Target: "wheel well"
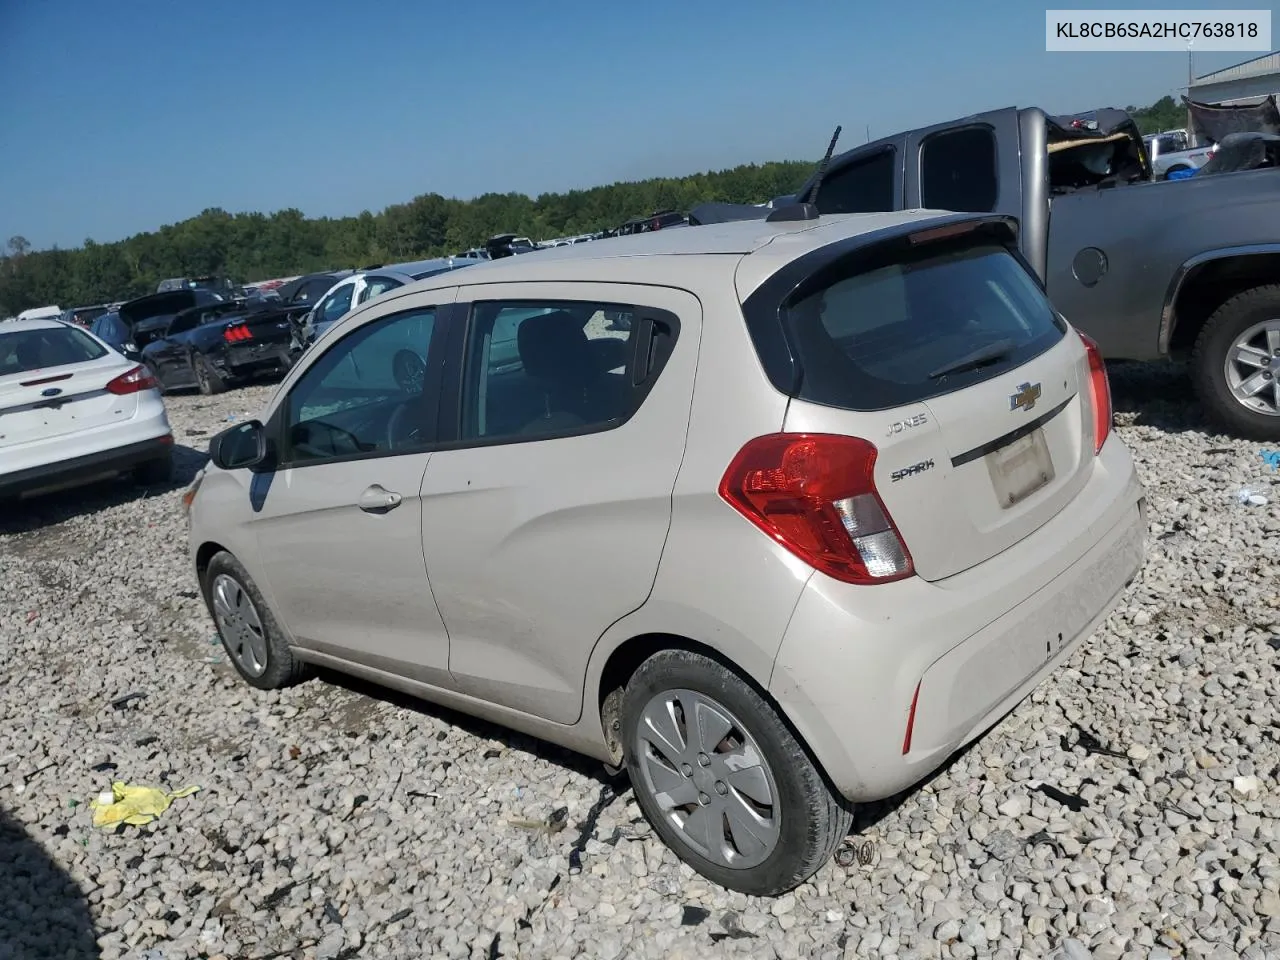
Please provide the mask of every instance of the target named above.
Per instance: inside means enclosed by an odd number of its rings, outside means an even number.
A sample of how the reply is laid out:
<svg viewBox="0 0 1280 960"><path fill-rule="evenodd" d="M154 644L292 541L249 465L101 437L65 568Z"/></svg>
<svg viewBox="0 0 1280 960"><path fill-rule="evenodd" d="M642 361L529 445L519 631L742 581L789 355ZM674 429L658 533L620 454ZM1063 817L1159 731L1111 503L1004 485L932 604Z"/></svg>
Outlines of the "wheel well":
<svg viewBox="0 0 1280 960"><path fill-rule="evenodd" d="M1280 252L1228 257L1209 261L1192 268L1178 289L1173 307L1175 319L1169 351L1175 358L1189 353L1206 321L1225 302L1245 290L1273 283L1280 274Z"/></svg>
<svg viewBox="0 0 1280 960"><path fill-rule="evenodd" d="M216 554L225 550L225 548L219 544L214 542L206 542L201 545L197 552L196 559L196 565L197 573L202 583L204 575L212 559Z"/></svg>
<svg viewBox="0 0 1280 960"><path fill-rule="evenodd" d="M776 707L776 702L766 689L740 667L717 650L700 642L674 634L652 633L630 638L611 653L602 671L597 697L603 731L615 765L620 764L623 757L620 733L622 694L632 675L649 657L666 650L683 650L699 654L717 662L752 686L761 697ZM777 712L805 749L810 749L781 709Z"/></svg>

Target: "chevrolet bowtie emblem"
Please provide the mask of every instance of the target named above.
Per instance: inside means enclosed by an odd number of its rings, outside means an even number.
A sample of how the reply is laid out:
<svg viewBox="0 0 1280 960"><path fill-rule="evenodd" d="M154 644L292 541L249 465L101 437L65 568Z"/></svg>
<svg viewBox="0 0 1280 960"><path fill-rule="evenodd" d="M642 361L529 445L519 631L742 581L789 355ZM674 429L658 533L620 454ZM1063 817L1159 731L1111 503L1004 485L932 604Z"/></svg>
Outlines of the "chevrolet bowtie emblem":
<svg viewBox="0 0 1280 960"><path fill-rule="evenodd" d="M1015 411L1020 408L1029 411L1034 407L1036 402L1042 395L1042 387L1040 383L1027 383L1019 385L1017 392L1010 396L1010 412Z"/></svg>

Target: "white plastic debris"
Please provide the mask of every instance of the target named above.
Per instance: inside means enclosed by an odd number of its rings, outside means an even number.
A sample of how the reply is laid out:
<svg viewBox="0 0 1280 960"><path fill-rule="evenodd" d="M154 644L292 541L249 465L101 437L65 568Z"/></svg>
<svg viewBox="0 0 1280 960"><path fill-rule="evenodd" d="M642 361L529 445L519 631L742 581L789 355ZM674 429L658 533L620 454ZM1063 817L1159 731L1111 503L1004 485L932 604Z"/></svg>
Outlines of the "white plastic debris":
<svg viewBox="0 0 1280 960"><path fill-rule="evenodd" d="M1242 505L1253 506L1264 506L1268 504L1268 500L1265 496L1246 487L1240 490L1236 495L1237 499Z"/></svg>

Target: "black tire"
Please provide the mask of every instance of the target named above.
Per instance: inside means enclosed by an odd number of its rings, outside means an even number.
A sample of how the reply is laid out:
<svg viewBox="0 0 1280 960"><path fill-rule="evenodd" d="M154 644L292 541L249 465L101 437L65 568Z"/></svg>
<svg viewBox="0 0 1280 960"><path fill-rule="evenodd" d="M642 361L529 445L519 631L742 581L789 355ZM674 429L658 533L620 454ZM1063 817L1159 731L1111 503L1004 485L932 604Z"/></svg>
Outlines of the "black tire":
<svg viewBox="0 0 1280 960"><path fill-rule="evenodd" d="M145 487L160 486L168 486L173 483L174 467L174 457L171 451L160 457L141 463L133 469L133 476L135 483Z"/></svg>
<svg viewBox="0 0 1280 960"><path fill-rule="evenodd" d="M218 374L203 356L197 353L192 356L192 364L200 393L204 395L215 395L226 391L228 387L226 380Z"/></svg>
<svg viewBox="0 0 1280 960"><path fill-rule="evenodd" d="M1226 377L1225 365L1231 345L1249 328L1263 321L1280 319L1280 284L1252 288L1229 299L1214 312L1198 335L1191 357L1191 372L1199 398L1209 418L1228 434L1257 441L1280 441L1280 417L1249 409L1234 397Z"/></svg>
<svg viewBox="0 0 1280 960"><path fill-rule="evenodd" d="M1184 164L1179 164L1173 166L1166 170L1163 179L1168 180L1172 179L1171 174L1184 171L1190 169L1190 167Z"/></svg>
<svg viewBox="0 0 1280 960"><path fill-rule="evenodd" d="M640 807L653 828L677 856L702 875L728 889L756 896L778 896L805 882L826 863L852 826L854 806L833 790L809 754L769 702L733 671L704 655L682 650L666 650L653 655L638 668L624 691L622 710L625 763ZM780 825L778 842L767 858L755 866L742 869L715 863L691 848L660 808L647 786L640 764L637 734L645 706L657 695L670 690L689 690L714 700L738 718L763 755L776 783Z"/></svg>
<svg viewBox="0 0 1280 960"><path fill-rule="evenodd" d="M229 552L221 551L211 559L202 578L201 587L206 606L217 627L229 660L246 682L259 689L266 690L277 689L296 684L306 679L308 672L307 665L295 657L273 614L253 580L237 559ZM261 623L265 637L266 661L263 672L255 676L244 668L223 631L214 608L212 592L214 583L221 574L235 581L249 598Z"/></svg>

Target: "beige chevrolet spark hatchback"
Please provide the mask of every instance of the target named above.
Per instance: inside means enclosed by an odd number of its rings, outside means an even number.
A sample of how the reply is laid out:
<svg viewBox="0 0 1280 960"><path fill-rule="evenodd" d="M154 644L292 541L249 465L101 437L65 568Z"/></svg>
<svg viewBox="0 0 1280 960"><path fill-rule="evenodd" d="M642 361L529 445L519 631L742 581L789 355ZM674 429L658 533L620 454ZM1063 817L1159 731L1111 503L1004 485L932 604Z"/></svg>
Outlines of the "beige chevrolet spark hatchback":
<svg viewBox="0 0 1280 960"><path fill-rule="evenodd" d="M214 438L209 465L187 493L193 566L230 657L246 682L267 689L299 680L308 664L340 669L560 744L627 770L639 803L663 840L698 872L730 889L773 896L811 877L850 829L854 803L890 796L919 781L1027 696L1106 616L1144 561L1145 505L1128 451L1113 432L1108 376L1095 347L1057 315L1016 249L1012 223L999 217L917 211L693 226L527 254L422 281L377 297L336 323L291 371L261 415Z"/></svg>

